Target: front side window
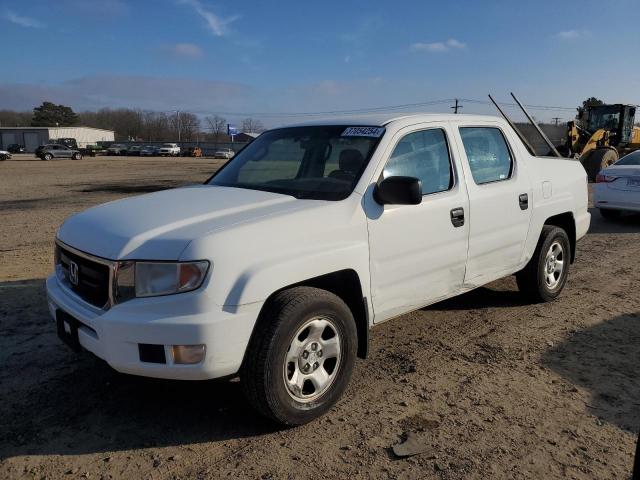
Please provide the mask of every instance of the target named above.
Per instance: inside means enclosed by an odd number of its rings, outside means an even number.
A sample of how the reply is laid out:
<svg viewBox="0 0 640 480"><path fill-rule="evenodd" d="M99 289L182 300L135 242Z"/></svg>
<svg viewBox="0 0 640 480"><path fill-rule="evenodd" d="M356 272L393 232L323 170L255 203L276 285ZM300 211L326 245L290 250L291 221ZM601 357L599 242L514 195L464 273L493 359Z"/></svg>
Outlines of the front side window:
<svg viewBox="0 0 640 480"><path fill-rule="evenodd" d="M467 157L473 178L476 184L482 184L509 179L513 169L513 160L509 149L505 139L500 129L492 127L461 127L460 133Z"/></svg>
<svg viewBox="0 0 640 480"><path fill-rule="evenodd" d="M394 176L406 176L418 178L421 182L423 195L449 190L453 185L453 176L448 145L445 133L442 129L430 129L411 133L402 138L395 148L383 171L383 178Z"/></svg>
<svg viewBox="0 0 640 480"><path fill-rule="evenodd" d="M261 190L291 195L297 198L328 200L342 200L351 194L384 132L383 128L373 127L315 126L277 129L265 132L247 146L209 180L207 184L214 185Z"/></svg>

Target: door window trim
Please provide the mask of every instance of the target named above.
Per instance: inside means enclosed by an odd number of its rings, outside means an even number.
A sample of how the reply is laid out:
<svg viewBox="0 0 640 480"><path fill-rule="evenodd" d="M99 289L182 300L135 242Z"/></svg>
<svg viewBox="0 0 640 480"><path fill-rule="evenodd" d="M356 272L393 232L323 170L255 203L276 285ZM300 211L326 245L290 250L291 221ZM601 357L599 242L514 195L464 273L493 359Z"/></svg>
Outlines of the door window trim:
<svg viewBox="0 0 640 480"><path fill-rule="evenodd" d="M480 187L506 181L512 180L515 177L517 161L512 147L502 127L498 125L458 125L458 134L460 138L462 149L464 152L466 160L472 180L476 186ZM499 130L506 144L511 160L511 165L508 178L499 179L481 183L476 182L465 146L461 131L459 131L464 128L477 128L494 129Z"/></svg>
<svg viewBox="0 0 640 480"><path fill-rule="evenodd" d="M410 132L401 135L390 150L389 156L384 163L377 182L379 184L384 178L384 171L387 165L392 159L391 157L396 148L402 140L408 136L413 134L430 130L440 130L443 132L448 155L450 176L450 186L445 190L436 191L436 192L423 193L423 199L425 196L441 194L452 191L457 187L458 181L457 171L453 159L450 140L447 130L444 126L431 126L433 127L419 128Z"/></svg>

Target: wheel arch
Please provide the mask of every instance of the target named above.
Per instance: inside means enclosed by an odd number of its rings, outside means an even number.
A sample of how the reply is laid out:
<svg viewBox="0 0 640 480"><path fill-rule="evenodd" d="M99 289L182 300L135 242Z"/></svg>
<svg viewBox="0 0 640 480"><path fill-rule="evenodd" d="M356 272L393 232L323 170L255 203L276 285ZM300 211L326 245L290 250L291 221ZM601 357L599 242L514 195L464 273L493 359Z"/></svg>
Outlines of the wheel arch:
<svg viewBox="0 0 640 480"><path fill-rule="evenodd" d="M565 230L569 238L571 250L571 263L574 263L575 257L577 239L576 241L576 229L575 220L572 212L564 212L550 217L545 220L544 225L549 225L556 226Z"/></svg>
<svg viewBox="0 0 640 480"><path fill-rule="evenodd" d="M369 301L363 294L362 285L358 273L352 269L343 269L303 280L280 288L269 295L262 307L252 331L249 341L250 345L261 324L267 320L263 314L273 297L280 292L296 287L305 286L321 289L334 294L344 301L352 313L355 321L356 326L358 347L357 354L359 358L366 358L368 354L369 342Z"/></svg>

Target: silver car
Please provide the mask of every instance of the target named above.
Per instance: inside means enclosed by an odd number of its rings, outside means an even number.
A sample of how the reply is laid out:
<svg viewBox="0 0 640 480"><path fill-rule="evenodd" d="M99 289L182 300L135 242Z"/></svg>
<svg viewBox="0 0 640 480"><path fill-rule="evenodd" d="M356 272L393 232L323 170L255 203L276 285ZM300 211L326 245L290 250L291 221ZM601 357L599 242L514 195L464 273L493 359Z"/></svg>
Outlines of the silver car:
<svg viewBox="0 0 640 480"><path fill-rule="evenodd" d="M54 144L49 144L51 145L46 145L40 150L39 155L40 158L47 161L53 158L71 158L75 160L79 160L82 159L82 155L79 150L72 149L64 145Z"/></svg>
<svg viewBox="0 0 640 480"><path fill-rule="evenodd" d="M216 159L230 159L234 157L235 153L232 149L228 148L224 149L222 149L215 152L213 158Z"/></svg>

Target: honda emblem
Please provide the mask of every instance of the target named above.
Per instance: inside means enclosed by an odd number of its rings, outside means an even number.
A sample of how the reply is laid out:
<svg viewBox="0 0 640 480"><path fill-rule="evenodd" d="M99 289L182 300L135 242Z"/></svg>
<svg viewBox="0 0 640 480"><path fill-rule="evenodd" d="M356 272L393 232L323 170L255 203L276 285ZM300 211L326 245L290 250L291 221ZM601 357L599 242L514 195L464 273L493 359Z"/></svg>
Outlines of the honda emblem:
<svg viewBox="0 0 640 480"><path fill-rule="evenodd" d="M71 261L69 263L69 280L72 285L77 286L79 281L79 271L78 266L75 262Z"/></svg>

